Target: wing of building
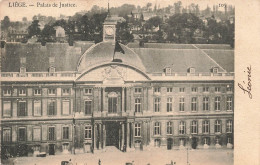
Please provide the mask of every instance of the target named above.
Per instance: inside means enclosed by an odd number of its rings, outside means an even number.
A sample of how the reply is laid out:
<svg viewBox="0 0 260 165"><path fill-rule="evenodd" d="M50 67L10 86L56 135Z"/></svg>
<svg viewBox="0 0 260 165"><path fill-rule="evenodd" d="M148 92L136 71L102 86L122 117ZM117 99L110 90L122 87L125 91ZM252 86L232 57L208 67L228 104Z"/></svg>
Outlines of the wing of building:
<svg viewBox="0 0 260 165"><path fill-rule="evenodd" d="M227 45L202 45L155 43L146 43L140 47L139 44L131 43L127 45L119 44L121 51L115 50L115 22L107 18L104 24L104 41L96 44L88 42L75 42L72 47L67 43L48 43L44 46L38 44L6 43L1 50L1 112L2 152L18 155L26 155L33 153L45 152L50 155L55 154L73 152L93 152L104 149L108 146L114 146L123 151L136 150L147 150L157 147L168 149L180 149L190 146L194 148L233 148L233 139L234 95L233 91L234 81L234 50Z"/></svg>

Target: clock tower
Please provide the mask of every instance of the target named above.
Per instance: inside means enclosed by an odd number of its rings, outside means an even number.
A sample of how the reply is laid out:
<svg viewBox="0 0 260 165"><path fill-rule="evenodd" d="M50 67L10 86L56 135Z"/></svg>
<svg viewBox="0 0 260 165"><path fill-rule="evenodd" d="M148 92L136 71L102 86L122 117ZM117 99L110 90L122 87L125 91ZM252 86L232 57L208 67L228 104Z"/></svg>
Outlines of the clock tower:
<svg viewBox="0 0 260 165"><path fill-rule="evenodd" d="M108 14L103 24L103 40L104 42L111 41L115 42L116 34L116 27L117 21L112 19L112 18L109 11L109 6L108 8Z"/></svg>

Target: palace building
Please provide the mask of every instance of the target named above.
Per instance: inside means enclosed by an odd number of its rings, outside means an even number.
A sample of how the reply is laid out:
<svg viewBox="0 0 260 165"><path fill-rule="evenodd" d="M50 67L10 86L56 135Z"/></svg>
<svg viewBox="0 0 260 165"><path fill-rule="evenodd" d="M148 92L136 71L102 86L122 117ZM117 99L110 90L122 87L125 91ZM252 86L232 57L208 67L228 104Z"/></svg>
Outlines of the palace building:
<svg viewBox="0 0 260 165"><path fill-rule="evenodd" d="M5 43L1 51L1 99L0 103L1 115L1 152L18 156L43 153L51 155L55 154L93 152L102 152L109 146L114 146L122 151L147 150L162 148L169 149L196 148L200 149L221 148L233 148L234 88L234 51L229 45L216 45L153 43L146 43L142 46L137 43L130 43L126 45L115 42L116 22L108 16L104 23L103 42L95 44L91 42L76 42L71 46L67 43L47 43L43 46L39 43L30 44L16 43Z"/></svg>

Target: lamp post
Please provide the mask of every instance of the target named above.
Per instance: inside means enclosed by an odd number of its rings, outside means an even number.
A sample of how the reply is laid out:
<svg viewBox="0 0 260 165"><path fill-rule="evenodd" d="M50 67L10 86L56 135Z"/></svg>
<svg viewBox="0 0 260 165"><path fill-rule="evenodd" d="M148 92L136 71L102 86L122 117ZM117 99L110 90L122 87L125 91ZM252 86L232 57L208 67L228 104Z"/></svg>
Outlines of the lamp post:
<svg viewBox="0 0 260 165"><path fill-rule="evenodd" d="M189 146L187 144L187 165L191 165L189 163L189 154L188 149L189 151ZM189 136L189 141L191 142L192 136ZM190 143L190 144L191 144L192 143Z"/></svg>

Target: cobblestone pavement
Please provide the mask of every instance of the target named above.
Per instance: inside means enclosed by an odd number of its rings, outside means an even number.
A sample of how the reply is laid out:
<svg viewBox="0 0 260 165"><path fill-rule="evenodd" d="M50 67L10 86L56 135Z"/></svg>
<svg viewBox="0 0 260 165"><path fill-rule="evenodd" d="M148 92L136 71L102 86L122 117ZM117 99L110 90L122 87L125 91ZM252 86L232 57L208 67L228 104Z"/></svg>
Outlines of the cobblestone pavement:
<svg viewBox="0 0 260 165"><path fill-rule="evenodd" d="M176 162L176 165L187 165L187 150L169 150L157 149L150 151L133 151L125 153L120 151L115 148L110 147L104 152L98 152L94 154L90 153L79 154L73 155L70 154L66 155L58 155L43 157L21 157L10 160L14 163L9 164L22 165L61 165L61 161L67 161L71 158L73 165L98 165L99 160L101 161L101 165L124 165L128 162L130 162L134 165L161 165L170 164L171 161ZM206 165L208 164L213 165L233 165L233 150L229 149L209 149L207 150L188 150L189 165Z"/></svg>

